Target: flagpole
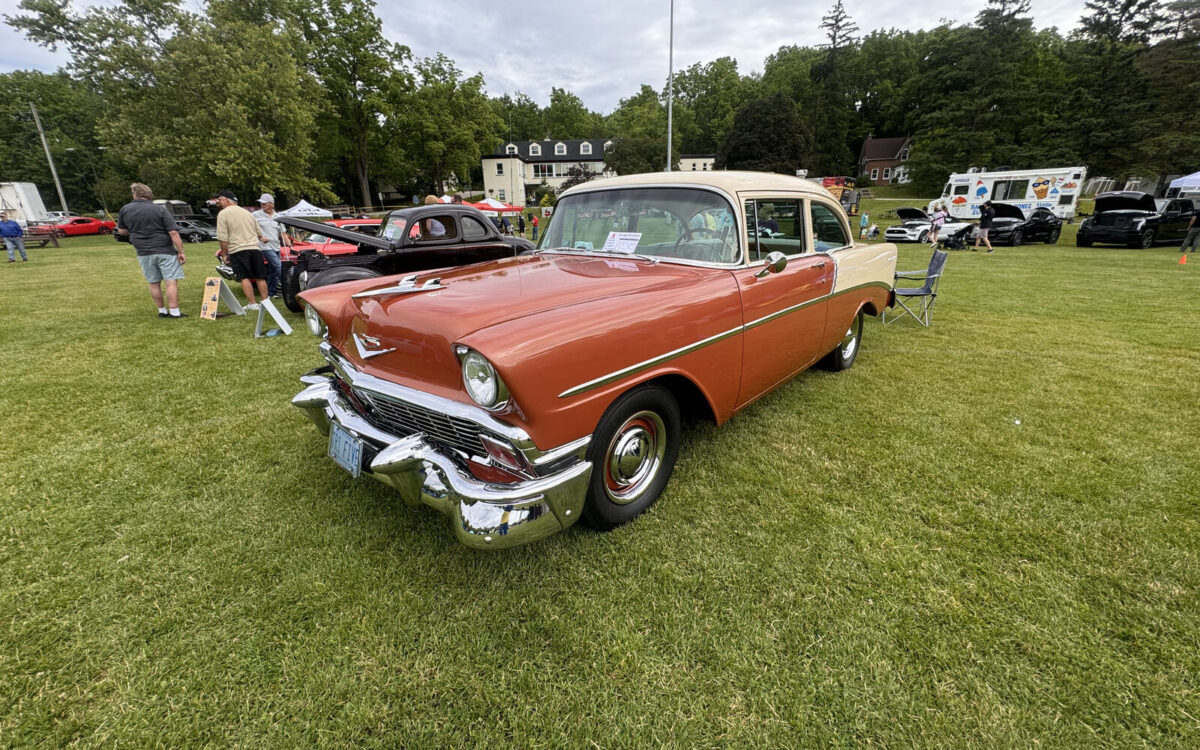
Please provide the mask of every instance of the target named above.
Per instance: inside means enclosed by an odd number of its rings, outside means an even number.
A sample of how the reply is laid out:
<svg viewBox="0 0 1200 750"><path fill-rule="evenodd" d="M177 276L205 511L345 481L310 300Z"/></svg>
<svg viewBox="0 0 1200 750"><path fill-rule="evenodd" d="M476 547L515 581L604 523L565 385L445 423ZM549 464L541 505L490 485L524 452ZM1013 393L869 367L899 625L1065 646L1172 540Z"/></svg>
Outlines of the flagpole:
<svg viewBox="0 0 1200 750"><path fill-rule="evenodd" d="M669 46L668 106L668 121L666 165L666 172L672 171L673 100L673 16L674 0L670 0Z"/></svg>

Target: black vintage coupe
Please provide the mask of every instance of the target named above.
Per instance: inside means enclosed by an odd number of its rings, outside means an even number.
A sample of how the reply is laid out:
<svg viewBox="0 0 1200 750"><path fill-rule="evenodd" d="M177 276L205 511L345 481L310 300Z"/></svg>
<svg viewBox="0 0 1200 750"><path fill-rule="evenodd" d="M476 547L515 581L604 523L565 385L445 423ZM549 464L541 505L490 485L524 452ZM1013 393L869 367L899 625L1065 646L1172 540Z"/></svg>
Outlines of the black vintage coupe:
<svg viewBox="0 0 1200 750"><path fill-rule="evenodd" d="M303 290L346 281L470 264L534 251L535 244L522 238L502 235L480 209L459 204L431 204L393 211L382 220L377 236L290 217L279 217L279 223L293 228L323 235L337 242L355 244L358 249L353 253L328 256L315 249L301 250L281 279L283 303L293 312L302 312L302 307L296 296Z"/></svg>

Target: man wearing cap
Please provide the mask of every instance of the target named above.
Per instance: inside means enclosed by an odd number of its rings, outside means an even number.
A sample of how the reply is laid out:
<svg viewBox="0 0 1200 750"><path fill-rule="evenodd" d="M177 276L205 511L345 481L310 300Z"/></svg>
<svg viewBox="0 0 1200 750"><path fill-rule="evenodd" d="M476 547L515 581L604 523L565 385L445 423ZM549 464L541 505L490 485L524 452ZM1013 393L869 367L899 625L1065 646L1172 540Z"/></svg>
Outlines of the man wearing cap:
<svg viewBox="0 0 1200 750"><path fill-rule="evenodd" d="M19 249L22 261L28 260L24 243L22 227L15 221L10 220L7 213L0 213L0 235L3 239L6 247L8 258L7 262L11 263L15 262L15 250Z"/></svg>
<svg viewBox="0 0 1200 750"><path fill-rule="evenodd" d="M217 219L217 236L220 249L218 253L222 260L231 266L248 302L244 309L257 311L259 307L255 295L255 286L262 300L267 300L266 262L260 250L260 244L266 244L267 238L260 233L258 224L250 213L238 205L236 197L230 190L218 192L209 202L221 207Z"/></svg>
<svg viewBox="0 0 1200 750"><path fill-rule="evenodd" d="M269 295L276 298L280 293L280 272L281 268L280 251L281 246L290 245L290 240L281 226L275 220L276 215L273 195L263 193L258 200L261 208L252 215L258 225L260 235L267 240L258 246L267 264L268 272L267 283Z"/></svg>
<svg viewBox="0 0 1200 750"><path fill-rule="evenodd" d="M178 308L178 281L184 278L183 266L186 260L181 239L174 219L167 207L154 203L151 189L143 183L132 183L130 187L132 200L120 209L117 221L117 230L120 235L127 236L135 251L152 298L157 306L159 318L177 318L187 317Z"/></svg>

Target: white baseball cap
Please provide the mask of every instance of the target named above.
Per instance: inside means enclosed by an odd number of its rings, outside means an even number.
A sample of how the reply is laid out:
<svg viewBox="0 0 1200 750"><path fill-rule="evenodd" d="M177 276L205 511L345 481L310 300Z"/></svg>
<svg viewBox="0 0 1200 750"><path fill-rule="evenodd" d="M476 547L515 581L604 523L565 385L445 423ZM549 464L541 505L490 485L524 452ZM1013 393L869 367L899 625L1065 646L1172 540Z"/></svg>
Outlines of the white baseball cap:
<svg viewBox="0 0 1200 750"><path fill-rule="evenodd" d="M259 197L257 201L259 204L270 203L274 203L275 201L272 195L264 193Z"/></svg>

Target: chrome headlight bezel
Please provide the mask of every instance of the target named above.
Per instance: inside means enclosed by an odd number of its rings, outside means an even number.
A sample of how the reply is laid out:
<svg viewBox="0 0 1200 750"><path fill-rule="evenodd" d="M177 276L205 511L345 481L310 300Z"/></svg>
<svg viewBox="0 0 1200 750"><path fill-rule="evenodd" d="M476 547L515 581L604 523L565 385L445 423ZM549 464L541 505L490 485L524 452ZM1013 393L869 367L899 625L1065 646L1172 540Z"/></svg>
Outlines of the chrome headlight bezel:
<svg viewBox="0 0 1200 750"><path fill-rule="evenodd" d="M312 305L305 305L304 317L307 329L313 335L320 338L325 338L328 333L328 328L318 312Z"/></svg>
<svg viewBox="0 0 1200 750"><path fill-rule="evenodd" d="M510 396L508 389L490 361L483 354L460 344L455 351L460 361L463 386L470 398L482 408L493 411L504 408L508 403Z"/></svg>

